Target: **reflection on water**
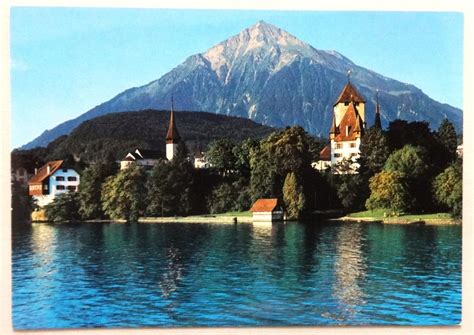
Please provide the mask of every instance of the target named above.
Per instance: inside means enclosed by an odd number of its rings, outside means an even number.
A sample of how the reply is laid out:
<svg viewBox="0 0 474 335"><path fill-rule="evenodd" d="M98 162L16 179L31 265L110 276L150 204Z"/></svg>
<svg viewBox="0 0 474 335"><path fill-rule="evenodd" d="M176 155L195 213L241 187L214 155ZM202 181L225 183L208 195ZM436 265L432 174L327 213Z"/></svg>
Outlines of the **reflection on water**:
<svg viewBox="0 0 474 335"><path fill-rule="evenodd" d="M353 318L359 308L364 303L363 296L364 294L360 285L365 277L367 265L366 265L362 249L363 244L362 237L362 232L363 226L359 225L354 226L346 225L342 225L337 234L336 244L335 271L336 279L333 285L334 294L339 301L345 311L349 313Z"/></svg>
<svg viewBox="0 0 474 335"><path fill-rule="evenodd" d="M460 323L461 313L461 227L417 227L314 222L310 224L293 223L266 225L239 224L235 225L200 224L139 224L15 225L13 231L13 321L16 329L59 328L70 327L213 326L263 325L398 324L427 325Z"/></svg>

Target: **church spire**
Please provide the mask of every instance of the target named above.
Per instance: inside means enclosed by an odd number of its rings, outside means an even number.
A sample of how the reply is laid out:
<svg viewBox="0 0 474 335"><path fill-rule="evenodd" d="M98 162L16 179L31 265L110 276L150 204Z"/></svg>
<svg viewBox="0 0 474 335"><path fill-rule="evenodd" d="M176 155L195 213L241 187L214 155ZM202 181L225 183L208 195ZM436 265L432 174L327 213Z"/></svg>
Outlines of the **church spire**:
<svg viewBox="0 0 474 335"><path fill-rule="evenodd" d="M166 142L167 144L174 143L172 144L179 142L180 138L174 119L174 102L173 97L172 95L171 106L170 119L168 128L166 136Z"/></svg>
<svg viewBox="0 0 474 335"><path fill-rule="evenodd" d="M378 88L376 91L376 108L375 115L374 128L381 129L382 129L380 112L380 108L378 96Z"/></svg>

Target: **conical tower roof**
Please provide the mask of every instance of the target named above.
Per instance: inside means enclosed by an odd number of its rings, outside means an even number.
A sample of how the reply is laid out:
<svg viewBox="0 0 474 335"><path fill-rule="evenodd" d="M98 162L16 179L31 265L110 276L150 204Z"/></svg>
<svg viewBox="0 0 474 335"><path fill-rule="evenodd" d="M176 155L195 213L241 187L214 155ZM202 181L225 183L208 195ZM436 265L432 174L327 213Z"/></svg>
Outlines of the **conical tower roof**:
<svg viewBox="0 0 474 335"><path fill-rule="evenodd" d="M180 138L180 136L176 127L176 124L174 120L174 116L173 105L170 114L170 119L168 128L166 136L166 142L167 144L171 143L175 143L179 142Z"/></svg>
<svg viewBox="0 0 474 335"><path fill-rule="evenodd" d="M378 129L382 129L381 121L380 108L378 97L378 93L377 91L376 104L376 109L375 114L374 127Z"/></svg>
<svg viewBox="0 0 474 335"><path fill-rule="evenodd" d="M360 94L350 81L348 81L348 82L343 89L340 94L338 98L334 104L334 106L338 104L338 103L353 102L361 102L365 103L366 101L364 97Z"/></svg>

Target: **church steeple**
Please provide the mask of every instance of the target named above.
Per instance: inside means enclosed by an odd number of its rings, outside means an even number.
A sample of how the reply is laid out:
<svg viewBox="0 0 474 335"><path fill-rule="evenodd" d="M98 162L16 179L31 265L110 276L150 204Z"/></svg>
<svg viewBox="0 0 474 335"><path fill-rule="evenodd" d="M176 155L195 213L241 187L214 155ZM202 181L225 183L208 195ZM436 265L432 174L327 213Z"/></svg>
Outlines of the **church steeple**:
<svg viewBox="0 0 474 335"><path fill-rule="evenodd" d="M172 96L172 101L170 115L170 119L168 128L166 136L166 142L167 144L179 142L180 138L174 119L174 105L173 98Z"/></svg>
<svg viewBox="0 0 474 335"><path fill-rule="evenodd" d="M177 129L176 126L174 119L174 105L173 96L172 99L171 104L170 119L169 124L166 136L166 156L168 160L172 160L175 155L177 151L178 143L181 139Z"/></svg>
<svg viewBox="0 0 474 335"><path fill-rule="evenodd" d="M380 108L378 96L378 89L376 92L376 108L375 115L374 128L381 129L382 129L381 120L380 112Z"/></svg>

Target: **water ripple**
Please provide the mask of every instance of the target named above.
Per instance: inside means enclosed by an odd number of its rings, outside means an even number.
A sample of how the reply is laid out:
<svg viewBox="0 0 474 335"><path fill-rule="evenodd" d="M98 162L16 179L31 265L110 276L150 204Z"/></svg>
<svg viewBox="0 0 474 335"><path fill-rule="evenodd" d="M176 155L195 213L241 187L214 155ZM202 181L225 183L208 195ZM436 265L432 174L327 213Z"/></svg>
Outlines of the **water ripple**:
<svg viewBox="0 0 474 335"><path fill-rule="evenodd" d="M13 321L16 329L158 326L162 327L217 326L348 325L457 325L461 318L461 227L416 227L352 224L310 225L294 224L254 227L248 224L234 225L212 225L158 224L154 225L84 224L74 225L15 225L13 231Z"/></svg>

